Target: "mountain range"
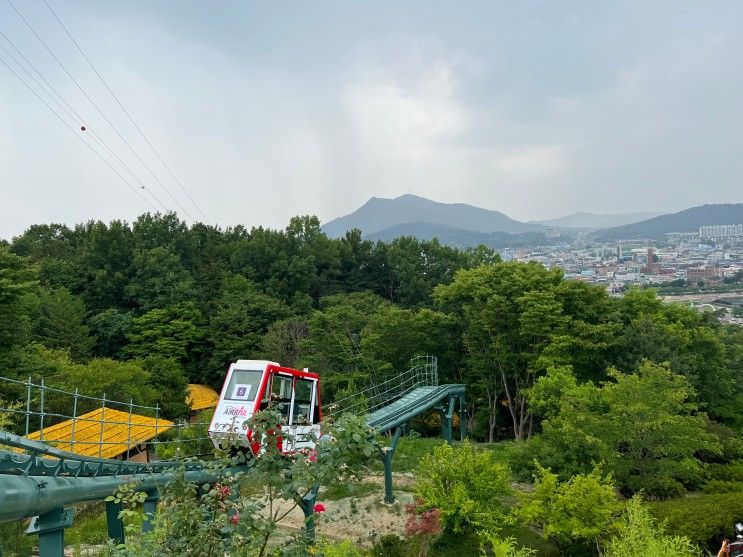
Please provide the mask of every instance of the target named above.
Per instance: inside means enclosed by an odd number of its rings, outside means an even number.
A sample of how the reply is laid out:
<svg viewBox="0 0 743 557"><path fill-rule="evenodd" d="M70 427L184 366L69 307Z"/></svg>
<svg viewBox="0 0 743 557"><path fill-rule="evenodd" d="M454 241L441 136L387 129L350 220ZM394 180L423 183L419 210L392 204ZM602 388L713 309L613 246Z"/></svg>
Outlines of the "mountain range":
<svg viewBox="0 0 743 557"><path fill-rule="evenodd" d="M658 238L664 234L674 232L685 233L698 231L700 226L722 224L743 224L743 203L727 204L707 204L673 213L659 216L639 222L598 231L592 234L593 238L600 241L604 240L650 238Z"/></svg>
<svg viewBox="0 0 743 557"><path fill-rule="evenodd" d="M616 239L657 238L669 232L691 232L706 224L743 224L743 204L719 204L696 207L671 214L662 214L645 212L603 215L583 212L543 221L521 222L497 211L485 209L462 203L442 203L409 194L392 199L373 197L353 213L333 220L323 226L323 230L329 237L341 237L349 230L359 228L366 239L389 241L401 236L414 236L420 239L438 238L443 244L461 247L483 244L491 248L518 247L546 243L548 237L555 239L555 230L565 237L579 234L589 234L591 238L600 241Z"/></svg>
<svg viewBox="0 0 743 557"><path fill-rule="evenodd" d="M600 229L610 227L616 227L628 224L632 224L662 215L664 213L656 212L642 212L615 214L599 214L584 212L578 212L570 215L552 219L536 221L530 221L535 223L550 227L559 227Z"/></svg>

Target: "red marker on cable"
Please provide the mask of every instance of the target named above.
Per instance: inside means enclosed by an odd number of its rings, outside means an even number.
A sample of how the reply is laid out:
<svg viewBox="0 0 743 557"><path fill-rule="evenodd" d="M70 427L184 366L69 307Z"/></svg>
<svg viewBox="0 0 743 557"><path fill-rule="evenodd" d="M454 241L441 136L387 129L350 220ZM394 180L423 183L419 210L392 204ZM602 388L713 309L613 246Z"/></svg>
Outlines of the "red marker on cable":
<svg viewBox="0 0 743 557"><path fill-rule="evenodd" d="M81 131L86 131L86 126L83 125L80 127Z"/></svg>

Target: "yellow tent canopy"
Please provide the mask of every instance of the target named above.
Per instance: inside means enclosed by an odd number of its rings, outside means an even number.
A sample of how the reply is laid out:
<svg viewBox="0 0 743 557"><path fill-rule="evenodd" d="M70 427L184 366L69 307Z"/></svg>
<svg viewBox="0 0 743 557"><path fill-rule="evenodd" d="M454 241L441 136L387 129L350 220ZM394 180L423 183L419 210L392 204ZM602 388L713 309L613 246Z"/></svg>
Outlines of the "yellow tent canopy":
<svg viewBox="0 0 743 557"><path fill-rule="evenodd" d="M173 422L163 419L157 419L108 408L102 408L29 434L28 438L46 443L57 448L85 456L113 458L122 454L134 447L150 440L174 426Z"/></svg>
<svg viewBox="0 0 743 557"><path fill-rule="evenodd" d="M189 384L187 388L187 397L186 401L193 411L198 411L216 407L219 400L219 394L212 388L208 386L199 384Z"/></svg>

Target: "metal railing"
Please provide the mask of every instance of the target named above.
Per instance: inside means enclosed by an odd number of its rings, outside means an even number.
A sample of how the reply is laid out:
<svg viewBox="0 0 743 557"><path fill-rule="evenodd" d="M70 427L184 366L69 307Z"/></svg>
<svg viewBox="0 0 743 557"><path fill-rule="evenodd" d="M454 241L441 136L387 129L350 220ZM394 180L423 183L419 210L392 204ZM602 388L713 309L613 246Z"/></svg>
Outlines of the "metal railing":
<svg viewBox="0 0 743 557"><path fill-rule="evenodd" d="M197 454L189 454L188 447L209 440L209 436L183 437L182 432L185 428L209 426L209 423L194 423L183 421L170 422L162 418L160 405L151 406L134 403L132 398L128 403L109 399L104 393L101 398L79 393L78 388L73 392L47 385L42 377L37 384L30 376L25 382L0 376L0 384L7 387L0 389L6 398L9 393L17 400L16 404L0 398L0 417L9 415L10 432L26 438L33 432L38 434L37 441L61 450L74 451L77 446L99 447L95 455L87 454L101 459L106 446L125 446L120 454L127 458L133 449L141 445L154 446L176 444L183 456L200 456ZM71 421L70 434L63 439L45 439L45 431L64 421ZM104 441L106 429L115 426L126 426L126 440ZM75 438L80 429L91 423L98 424L98 440L90 440L90 431L85 437ZM126 419L110 417L111 413L106 410L117 410L126 414ZM139 423L139 416L145 416L155 421L147 424ZM168 437L172 437L175 431L175 439L157 439L162 434L168 432ZM139 435L144 429L147 433L145 441ZM0 446L9 444L0 437ZM85 416L99 409L99 413L92 416ZM63 413L65 408L72 408L71 413ZM17 450L21 447L12 445L12 449Z"/></svg>
<svg viewBox="0 0 743 557"><path fill-rule="evenodd" d="M419 387L432 386L438 386L438 378L437 357L429 355L417 356L411 359L411 367L403 373L383 378L377 381L372 379L369 385L350 395L333 402L325 413L330 416L345 412L359 414L370 413L391 403Z"/></svg>

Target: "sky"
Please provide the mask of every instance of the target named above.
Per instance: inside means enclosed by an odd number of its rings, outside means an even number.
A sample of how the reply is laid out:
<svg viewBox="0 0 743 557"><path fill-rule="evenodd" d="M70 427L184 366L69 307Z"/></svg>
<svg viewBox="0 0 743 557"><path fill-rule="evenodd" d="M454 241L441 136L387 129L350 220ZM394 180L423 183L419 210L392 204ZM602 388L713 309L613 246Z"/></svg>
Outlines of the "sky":
<svg viewBox="0 0 743 557"><path fill-rule="evenodd" d="M672 212L704 203L743 202L743 3L739 1L479 1L270 2L179 0L108 2L72 0L47 0L157 152L152 151L41 0L11 0L80 87L70 78L5 0L0 0L0 29L81 117L67 114L0 49L0 56L67 121L69 129L0 62L0 238L10 238L35 223L76 223L89 220L134 219L146 210L175 210L189 222L283 228L294 214L315 214L324 222L353 211L371 197L392 197L411 193L444 202L462 202L501 211L518 220L547 219L579 211L618 213L646 210ZM89 141L129 183L132 189L82 142ZM1 35L0 44L21 59ZM157 155L169 166L179 183L165 170ZM98 136L111 152L93 142Z"/></svg>

